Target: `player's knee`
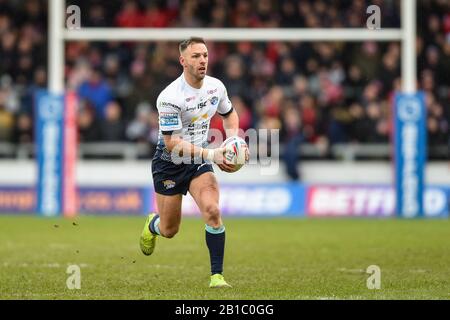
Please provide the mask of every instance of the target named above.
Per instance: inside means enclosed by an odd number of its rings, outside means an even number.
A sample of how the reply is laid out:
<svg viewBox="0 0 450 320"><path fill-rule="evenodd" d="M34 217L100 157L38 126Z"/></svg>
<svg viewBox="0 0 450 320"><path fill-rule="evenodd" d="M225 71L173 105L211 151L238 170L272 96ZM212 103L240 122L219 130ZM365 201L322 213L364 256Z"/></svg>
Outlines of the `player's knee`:
<svg viewBox="0 0 450 320"><path fill-rule="evenodd" d="M170 230L166 230L163 235L164 235L165 238L172 238L178 233L178 229L168 229Z"/></svg>
<svg viewBox="0 0 450 320"><path fill-rule="evenodd" d="M220 218L220 210L218 205L216 204L210 204L212 205L208 205L205 209L207 218L208 225L215 228L220 227L221 223Z"/></svg>
<svg viewBox="0 0 450 320"><path fill-rule="evenodd" d="M161 235L166 238L172 238L177 234L179 229L177 225L176 227L172 227L166 228L162 230L160 228Z"/></svg>

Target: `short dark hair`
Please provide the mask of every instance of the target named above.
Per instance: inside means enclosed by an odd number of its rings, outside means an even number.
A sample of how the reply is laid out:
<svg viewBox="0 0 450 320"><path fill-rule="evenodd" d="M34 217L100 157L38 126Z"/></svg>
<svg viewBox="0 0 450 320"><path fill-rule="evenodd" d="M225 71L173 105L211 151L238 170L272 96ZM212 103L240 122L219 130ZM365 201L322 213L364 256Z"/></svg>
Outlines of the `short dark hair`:
<svg viewBox="0 0 450 320"><path fill-rule="evenodd" d="M179 49L180 53L181 53L186 50L187 47L192 44L197 43L202 43L206 45L205 41L203 38L199 37L189 37L191 38L182 41L179 45Z"/></svg>

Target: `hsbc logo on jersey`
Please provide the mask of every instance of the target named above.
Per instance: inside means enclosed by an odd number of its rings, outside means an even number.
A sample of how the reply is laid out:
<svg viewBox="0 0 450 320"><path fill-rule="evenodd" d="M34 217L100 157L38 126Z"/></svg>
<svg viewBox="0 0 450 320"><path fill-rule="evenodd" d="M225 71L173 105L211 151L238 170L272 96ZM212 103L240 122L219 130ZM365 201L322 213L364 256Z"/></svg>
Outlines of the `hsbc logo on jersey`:
<svg viewBox="0 0 450 320"><path fill-rule="evenodd" d="M178 115L177 113L169 113L161 112L160 115L160 122L161 126L165 127L170 126L175 126L179 124L179 120Z"/></svg>

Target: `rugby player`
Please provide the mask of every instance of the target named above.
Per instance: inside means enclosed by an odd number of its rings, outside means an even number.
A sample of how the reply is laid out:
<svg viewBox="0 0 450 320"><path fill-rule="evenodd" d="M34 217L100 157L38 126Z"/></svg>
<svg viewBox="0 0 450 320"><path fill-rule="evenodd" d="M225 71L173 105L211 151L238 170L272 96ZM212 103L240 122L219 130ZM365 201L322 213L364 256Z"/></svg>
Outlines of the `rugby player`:
<svg viewBox="0 0 450 320"><path fill-rule="evenodd" d="M225 240L225 229L219 207L219 189L212 165L213 162L224 172L232 172L236 169L224 159L224 148L207 149L210 120L217 111L222 116L224 128L228 137L239 134L239 118L230 101L225 87L219 79L206 75L208 64L208 52L204 39L196 37L192 37L180 43L179 48L180 55L179 61L183 68L183 73L160 93L157 99L157 107L159 115L159 141L152 162L152 170L158 213L151 213L147 218L140 239L140 246L143 253L148 256L153 253L157 236L172 238L178 233L181 220L182 197L189 191L199 208L205 223L206 242L210 255L211 273L209 287L214 288L231 286L223 278L223 267ZM245 157L248 161L248 149Z"/></svg>

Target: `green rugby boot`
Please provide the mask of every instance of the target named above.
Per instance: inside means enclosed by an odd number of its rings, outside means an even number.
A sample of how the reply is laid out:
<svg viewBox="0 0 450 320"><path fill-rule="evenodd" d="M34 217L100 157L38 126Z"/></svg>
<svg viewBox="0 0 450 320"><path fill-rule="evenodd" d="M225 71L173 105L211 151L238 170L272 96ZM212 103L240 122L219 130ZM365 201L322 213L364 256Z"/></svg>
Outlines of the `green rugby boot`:
<svg viewBox="0 0 450 320"><path fill-rule="evenodd" d="M152 220L156 214L157 213L153 213L149 214L144 225L144 228L141 234L140 241L140 248L144 255L150 255L153 253L155 246L157 235L151 233L149 229L149 225Z"/></svg>
<svg viewBox="0 0 450 320"><path fill-rule="evenodd" d="M218 288L231 287L225 280L222 274L215 274L211 276L210 284L209 287L212 288Z"/></svg>

